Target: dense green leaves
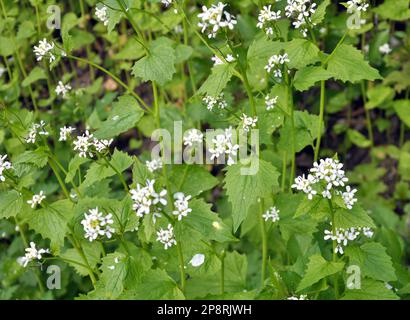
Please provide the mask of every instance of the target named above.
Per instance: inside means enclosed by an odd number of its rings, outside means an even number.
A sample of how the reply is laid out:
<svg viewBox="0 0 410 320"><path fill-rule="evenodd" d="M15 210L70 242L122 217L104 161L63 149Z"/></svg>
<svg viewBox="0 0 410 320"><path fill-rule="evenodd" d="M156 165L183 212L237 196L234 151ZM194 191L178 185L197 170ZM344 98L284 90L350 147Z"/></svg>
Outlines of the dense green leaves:
<svg viewBox="0 0 410 320"><path fill-rule="evenodd" d="M230 80L233 74L235 65L228 63L223 63L213 67L210 75L202 85L198 91L198 94L205 94L213 97L217 97L222 91Z"/></svg>

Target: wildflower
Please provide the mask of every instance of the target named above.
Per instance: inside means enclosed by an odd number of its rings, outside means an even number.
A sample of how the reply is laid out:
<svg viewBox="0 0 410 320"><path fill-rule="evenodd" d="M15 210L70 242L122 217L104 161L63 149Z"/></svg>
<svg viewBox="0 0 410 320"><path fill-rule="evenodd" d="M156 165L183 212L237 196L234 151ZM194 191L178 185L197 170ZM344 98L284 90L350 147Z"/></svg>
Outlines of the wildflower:
<svg viewBox="0 0 410 320"><path fill-rule="evenodd" d="M262 216L266 222L267 221L270 219L273 221L271 222L276 222L280 220L279 214L280 210L279 211L276 207L272 207L268 209Z"/></svg>
<svg viewBox="0 0 410 320"><path fill-rule="evenodd" d="M390 53L391 53L392 50L389 44L387 43L383 44L383 45L379 47L379 52L386 55Z"/></svg>
<svg viewBox="0 0 410 320"><path fill-rule="evenodd" d="M52 51L54 47L54 43L52 42L48 43L46 39L44 38L45 39L39 41L38 46L34 46L33 52L35 53L37 61L41 61L47 54L49 57L49 61L50 63L54 61L56 59L55 55L50 51Z"/></svg>
<svg viewBox="0 0 410 320"><path fill-rule="evenodd" d="M224 109L227 107L227 103L224 99L224 95L222 92L219 96L215 97L210 96L206 96L203 98L203 102L205 102L209 111L212 111L215 106L216 106L220 109Z"/></svg>
<svg viewBox="0 0 410 320"><path fill-rule="evenodd" d="M281 12L280 10L276 12L272 11L271 9L271 5L267 5L269 6L264 6L262 10L259 12L258 19L257 27L261 29L264 29L266 34L270 34L274 33L272 27L266 26L268 25L273 21L279 20L281 17Z"/></svg>
<svg viewBox="0 0 410 320"><path fill-rule="evenodd" d="M131 197L133 201L133 209L135 210L138 217L142 217L147 214L160 210L156 205L160 204L164 206L167 204L167 200L165 198L168 190L164 189L157 194L154 187L155 180L146 180L146 186L143 187L139 184L137 184L135 189L130 190Z"/></svg>
<svg viewBox="0 0 410 320"><path fill-rule="evenodd" d="M273 70L275 78L281 78L282 76L282 71L281 69L284 64L290 61L286 52L285 54L281 55L274 55L269 58L268 63L265 67L265 68L269 74L272 70Z"/></svg>
<svg viewBox="0 0 410 320"><path fill-rule="evenodd" d="M25 256L24 256L19 259L19 263L24 267L28 267L27 266L31 261L36 260L40 260L42 259L42 255L46 253L50 253L49 249L37 249L35 244L34 242L30 242L30 247L26 248L25 251Z"/></svg>
<svg viewBox="0 0 410 320"><path fill-rule="evenodd" d="M61 94L63 98L66 98L67 93L72 89L70 85L69 84L63 85L65 84L61 81L59 81L57 86L55 90L56 94L59 95Z"/></svg>
<svg viewBox="0 0 410 320"><path fill-rule="evenodd" d="M292 296L287 298L287 300L308 300L307 297L307 295L300 295L299 297L297 296Z"/></svg>
<svg viewBox="0 0 410 320"><path fill-rule="evenodd" d="M165 5L166 7L170 6L173 2L173 0L161 0L161 3Z"/></svg>
<svg viewBox="0 0 410 320"><path fill-rule="evenodd" d="M73 131L75 131L75 128L70 126L69 127L63 126L65 127L60 128L60 134L59 141L67 141L67 140L70 136Z"/></svg>
<svg viewBox="0 0 410 320"><path fill-rule="evenodd" d="M40 193L38 194L34 194L31 200L28 200L27 203L31 205L31 208L35 208L37 205L41 204L41 203L45 198L46 200L46 196L44 195L44 191L40 191Z"/></svg>
<svg viewBox="0 0 410 320"><path fill-rule="evenodd" d="M300 31L305 38L307 35L308 29L307 24L315 25L311 20L311 16L315 13L317 5L310 0L287 0L287 5L285 8L285 15L290 18L294 18L292 24L296 29L300 29Z"/></svg>
<svg viewBox="0 0 410 320"><path fill-rule="evenodd" d="M347 8L348 12L351 13L357 11L361 11L366 12L369 6L369 5L366 0L351 0L346 3L348 7Z"/></svg>
<svg viewBox="0 0 410 320"><path fill-rule="evenodd" d="M208 149L211 154L210 160L217 159L221 156L224 155L228 156L227 166L229 166L235 163L234 158L237 154L237 150L239 149L239 145L233 143L232 138L232 129L231 127L227 129L226 128L223 134L219 134L214 139L213 137L211 147Z"/></svg>
<svg viewBox="0 0 410 320"><path fill-rule="evenodd" d="M33 145L36 141L37 135L42 135L46 136L50 134L44 129L45 125L46 125L44 121L40 121L40 123L34 123L30 129L28 134L25 140L26 140L27 143L33 143Z"/></svg>
<svg viewBox="0 0 410 320"><path fill-rule="evenodd" d="M202 143L203 139L203 133L197 129L192 129L187 132L187 133L183 138L185 147L186 146L193 146L191 145Z"/></svg>
<svg viewBox="0 0 410 320"><path fill-rule="evenodd" d="M198 267L202 265L204 263L205 259L205 255L203 254L198 253L193 256L189 263L194 267Z"/></svg>
<svg viewBox="0 0 410 320"><path fill-rule="evenodd" d="M90 157L94 157L90 149L93 144L93 140L92 142L93 135L88 132L90 131L86 130L84 134L80 136L77 136L76 140L72 143L74 143L74 150L80 151L79 152L79 156L84 158L87 157L87 153Z"/></svg>
<svg viewBox="0 0 410 320"><path fill-rule="evenodd" d="M242 127L245 132L247 132L253 127L255 127L258 120L259 119L255 116L256 117L249 117L245 114L243 114L241 118L242 122Z"/></svg>
<svg viewBox="0 0 410 320"><path fill-rule="evenodd" d="M100 140L95 138L94 137L93 144L95 148L98 153L102 153L103 151L107 150L112 143L113 141L113 139L108 140L104 139Z"/></svg>
<svg viewBox="0 0 410 320"><path fill-rule="evenodd" d="M174 204L175 210L173 211L173 215L177 216L179 222L183 217L184 217L188 215L188 213L192 212L192 210L189 206L188 202L191 198L191 195L185 196L183 192L179 192L173 195L175 200Z"/></svg>
<svg viewBox="0 0 410 320"><path fill-rule="evenodd" d="M108 25L109 21L107 10L108 9L107 6L104 5L100 7L101 8L96 7L95 12L95 14L100 21L106 26Z"/></svg>
<svg viewBox="0 0 410 320"><path fill-rule="evenodd" d="M223 64L224 63L218 56L214 55L211 59L214 63L214 66Z"/></svg>
<svg viewBox="0 0 410 320"><path fill-rule="evenodd" d="M268 94L265 98L265 102L266 108L267 110L271 110L274 109L275 105L277 104L278 96L277 96L270 98L270 97Z"/></svg>
<svg viewBox="0 0 410 320"><path fill-rule="evenodd" d="M157 170L162 168L163 166L162 160L160 159L153 159L150 161L146 161L146 165L147 169L151 172L153 172Z"/></svg>
<svg viewBox="0 0 410 320"><path fill-rule="evenodd" d="M161 228L157 233L157 241L158 241L163 244L164 244L164 249L166 250L177 243L174 237L174 235L173 228L171 224L168 224L168 228L167 229L163 229Z"/></svg>
<svg viewBox="0 0 410 320"><path fill-rule="evenodd" d="M346 206L348 209L352 209L353 206L356 201L357 203L357 198L354 198L354 194L358 191L355 189L351 189L351 187L350 186L346 186L346 192L344 192L342 193L342 197L344 201Z"/></svg>
<svg viewBox="0 0 410 320"><path fill-rule="evenodd" d="M198 24L199 27L201 27L201 32L203 33L208 32L208 38L215 38L219 29L223 28L227 28L232 30L237 22L235 18L231 14L224 10L226 4L220 2L216 5L213 5L209 8L202 6L202 13L198 14L198 18L201 20Z"/></svg>
<svg viewBox="0 0 410 320"><path fill-rule="evenodd" d="M335 253L344 254L344 249L348 244L348 243L357 239L361 234L369 238L373 236L373 232L371 228L365 227L352 227L347 229L341 228L336 228L333 234L333 230L324 230L324 240L327 241L329 240L336 241Z"/></svg>
<svg viewBox="0 0 410 320"><path fill-rule="evenodd" d="M102 212L99 212L98 206L94 209L90 209L88 214L84 212L84 219L80 222L83 226L85 233L85 237L91 242L95 240L100 236L105 236L110 239L115 231L110 225L114 223L112 216L110 213L104 216Z"/></svg>
<svg viewBox="0 0 410 320"><path fill-rule="evenodd" d="M7 170L11 169L12 167L11 163L8 161L6 161L7 155L0 155L0 181L3 182L5 181L5 178L3 174L4 171Z"/></svg>

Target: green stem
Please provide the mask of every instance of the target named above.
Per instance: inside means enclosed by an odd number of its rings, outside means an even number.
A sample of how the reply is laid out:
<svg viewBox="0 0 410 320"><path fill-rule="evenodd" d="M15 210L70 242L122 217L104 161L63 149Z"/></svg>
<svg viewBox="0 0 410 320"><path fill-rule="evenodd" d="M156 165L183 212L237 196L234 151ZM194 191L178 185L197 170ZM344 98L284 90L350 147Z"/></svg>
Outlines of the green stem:
<svg viewBox="0 0 410 320"><path fill-rule="evenodd" d="M328 200L327 198L329 207L331 213L332 227L332 232L333 236L336 236L336 231L334 215L334 210L332 202L329 198ZM338 299L339 294L338 281L337 274L334 274L333 278L334 282L334 291L336 299ZM336 248L337 244L336 240L333 240L332 243L332 250L333 248L332 256L332 260L333 262L337 262L337 257Z"/></svg>
<svg viewBox="0 0 410 320"><path fill-rule="evenodd" d="M318 134L315 148L314 157L314 159L315 163L318 159L320 148L322 132L322 127L324 119L325 101L325 89L326 91L325 85L325 81L323 80L319 83L321 84L320 97L320 110L319 117Z"/></svg>
<svg viewBox="0 0 410 320"><path fill-rule="evenodd" d="M259 206L259 219L261 235L262 243L262 256L261 277L261 289L262 287L263 289L266 276L267 255L267 240L266 227L265 222L263 216L264 203L263 199L260 199Z"/></svg>
<svg viewBox="0 0 410 320"><path fill-rule="evenodd" d="M49 158L48 161L49 164L57 179L62 189L64 194L65 194L66 198L73 202L73 200L70 195L70 194L67 189L65 184L62 179L55 164L53 159Z"/></svg>
<svg viewBox="0 0 410 320"><path fill-rule="evenodd" d="M372 123L370 111L366 108L366 92L365 83L363 80L360 85L361 85L361 91L363 103L363 107L365 111L366 121L367 128L369 137L369 140L371 141L371 145L373 148L374 144L374 139L372 127Z"/></svg>
<svg viewBox="0 0 410 320"><path fill-rule="evenodd" d="M287 152L285 151L283 152L282 165L282 171L281 184L281 188L282 192L285 192L286 179L287 165Z"/></svg>
<svg viewBox="0 0 410 320"><path fill-rule="evenodd" d="M287 101L287 105L290 106L290 110L291 132L291 145L292 153L291 166L290 179L289 181L290 185L289 186L290 190L294 180L296 163L296 140L294 113L293 95L292 90L292 86L289 80L289 78L287 73L286 71L285 78L286 76L287 86L287 95L286 93Z"/></svg>
<svg viewBox="0 0 410 320"><path fill-rule="evenodd" d="M178 241L176 247L177 245L178 258L179 262L179 266L181 281L181 290L184 294L185 293L186 279L185 268L184 263L184 259L183 255L182 248L180 241Z"/></svg>
<svg viewBox="0 0 410 320"><path fill-rule="evenodd" d="M108 160L104 154L102 157L105 162L108 166L112 168L119 178L122 184L123 184L124 189L128 194L129 190L128 186L125 180L122 175L117 168L113 165Z"/></svg>
<svg viewBox="0 0 410 320"><path fill-rule="evenodd" d="M221 295L223 295L225 290L224 286L225 278L225 257L226 255L225 250L223 250L220 256L221 266L221 272L220 287Z"/></svg>

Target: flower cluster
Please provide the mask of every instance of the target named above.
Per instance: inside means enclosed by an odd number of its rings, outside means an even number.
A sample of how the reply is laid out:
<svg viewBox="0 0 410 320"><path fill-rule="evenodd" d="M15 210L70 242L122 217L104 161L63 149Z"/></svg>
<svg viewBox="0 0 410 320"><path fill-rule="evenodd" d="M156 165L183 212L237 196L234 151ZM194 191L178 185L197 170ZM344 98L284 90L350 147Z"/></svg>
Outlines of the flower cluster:
<svg viewBox="0 0 410 320"><path fill-rule="evenodd" d="M55 56L52 52L55 46L53 42L48 43L47 39L43 38L45 39L39 41L38 46L34 46L33 50L36 56L37 61L41 61L44 57L48 55L50 63L56 60Z"/></svg>
<svg viewBox="0 0 410 320"><path fill-rule="evenodd" d="M138 217L142 217L152 212L154 221L156 217L161 216L157 211L163 210L157 205L161 204L163 206L167 205L167 201L165 198L168 190L164 189L157 193L154 188L155 180L146 180L146 186L143 187L139 184L137 184L135 189L131 189L130 191L133 202L133 209L135 210Z"/></svg>
<svg viewBox="0 0 410 320"><path fill-rule="evenodd" d="M173 211L173 215L174 215L178 218L178 222L179 221L184 217L188 215L188 213L192 212L192 208L189 208L189 203L187 202L191 199L191 195L185 196L183 192L179 192L175 194L174 195L174 206L175 210Z"/></svg>
<svg viewBox="0 0 410 320"><path fill-rule="evenodd" d="M84 212L84 219L80 222L83 226L85 233L85 237L91 242L97 239L98 236L105 236L110 239L113 233L115 233L115 229L110 226L114 222L112 218L112 214L108 214L104 216L102 212L99 212L98 206L94 209L90 209L88 214Z"/></svg>
<svg viewBox="0 0 410 320"><path fill-rule="evenodd" d="M232 30L237 22L234 16L224 10L226 4L220 2L216 5L213 5L209 8L202 6L202 13L198 14L198 18L201 20L198 24L199 27L201 27L201 32L204 33L208 30L208 38L215 38L219 29L224 28L228 28Z"/></svg>
<svg viewBox="0 0 410 320"><path fill-rule="evenodd" d="M265 221L272 220L272 222L276 222L280 220L279 214L280 210L279 211L276 207L272 207L268 209L262 216L263 217Z"/></svg>
<svg viewBox="0 0 410 320"><path fill-rule="evenodd" d="M147 169L151 172L153 172L162 168L163 166L162 160L159 158L157 159L153 159L150 161L146 161L146 165Z"/></svg>
<svg viewBox="0 0 410 320"><path fill-rule="evenodd" d="M297 296L292 296L287 298L287 300L308 300L307 297L307 295L300 295L299 297Z"/></svg>
<svg viewBox="0 0 410 320"><path fill-rule="evenodd" d="M164 246L165 250L166 250L177 243L174 237L174 235L173 228L171 224L168 224L168 228L166 229L161 228L157 233L157 241L165 245Z"/></svg>
<svg viewBox="0 0 410 320"><path fill-rule="evenodd" d="M106 26L108 25L109 21L107 10L108 10L107 6L103 5L104 6L100 7L101 8L96 7L95 12L96 17Z"/></svg>
<svg viewBox="0 0 410 320"><path fill-rule="evenodd" d="M343 254L344 250L343 248L347 246L348 242L356 240L361 234L368 238L372 237L374 233L369 227L352 227L347 229L341 228L336 228L334 233L330 230L324 230L324 240L330 240L338 242L335 248L335 253Z"/></svg>
<svg viewBox="0 0 410 320"><path fill-rule="evenodd" d="M220 58L218 56L214 55L211 59L214 63L214 66L219 65L225 64L224 63L224 61ZM235 61L235 59L231 54L227 54L227 57L226 55L225 60L229 63Z"/></svg>
<svg viewBox="0 0 410 320"><path fill-rule="evenodd" d="M217 159L223 155L227 155L228 157L227 165L229 166L235 163L234 157L236 157L239 146L238 144L234 144L232 140L232 129L231 127L227 129L226 128L223 134L220 134L213 138L211 147L208 149L211 154L211 160Z"/></svg>
<svg viewBox="0 0 410 320"><path fill-rule="evenodd" d="M287 0L287 5L285 8L285 16L294 18L292 24L296 29L300 29L300 31L305 38L308 31L307 23L314 25L311 21L311 16L315 13L316 9L316 3L314 3L310 0Z"/></svg>
<svg viewBox="0 0 410 320"><path fill-rule="evenodd" d="M273 69L274 77L278 78L282 78L282 66L286 63L290 62L287 52L282 55L274 55L269 58L268 63L265 67L265 68L269 74Z"/></svg>
<svg viewBox="0 0 410 320"><path fill-rule="evenodd" d="M25 140L28 143L33 143L33 145L36 141L37 135L41 135L48 136L49 134L45 129L45 122L41 120L40 123L33 123L31 127Z"/></svg>
<svg viewBox="0 0 410 320"><path fill-rule="evenodd" d="M68 92L72 89L70 85L69 84L63 85L65 84L61 81L59 81L57 87L56 85L55 93L58 95L62 95L63 98L66 98Z"/></svg>
<svg viewBox="0 0 410 320"><path fill-rule="evenodd" d="M75 131L75 128L70 126L69 127L65 126L61 128L60 129L60 134L59 141L67 141L67 140L71 135L72 132Z"/></svg>
<svg viewBox="0 0 410 320"><path fill-rule="evenodd" d="M357 190L347 186L344 190L343 188L348 181L348 179L345 175L345 171L341 169L344 167L339 161L331 158L326 158L325 160L321 159L319 163L315 162L313 167L307 177L304 175L297 177L292 187L307 194L310 201L320 191L323 198L331 199L334 194L339 195L343 198L345 204L348 209L352 209L353 205L357 200L354 196Z"/></svg>
<svg viewBox="0 0 410 320"><path fill-rule="evenodd" d="M198 144L202 143L203 139L203 134L200 130L196 129L192 129L187 132L187 133L183 138L185 147L186 146L192 147L194 144Z"/></svg>
<svg viewBox="0 0 410 320"><path fill-rule="evenodd" d="M270 22L278 20L281 18L281 12L280 10L276 12L272 10L271 9L271 5L267 5L269 6L264 6L262 10L259 12L258 19L257 27L264 30L266 34L270 35L273 34L273 29Z"/></svg>
<svg viewBox="0 0 410 320"><path fill-rule="evenodd" d="M278 96L272 97L272 98L268 95L266 95L265 98L265 102L266 108L267 110L271 110L274 109L275 105L277 104Z"/></svg>
<svg viewBox="0 0 410 320"><path fill-rule="evenodd" d="M222 93L216 97L209 96L205 96L203 99L203 102L207 105L207 109L211 112L216 105L219 109L224 109L227 107L227 103L224 98L224 94Z"/></svg>
<svg viewBox="0 0 410 320"><path fill-rule="evenodd" d="M0 155L0 181L3 182L5 181L5 176L4 178L3 172L12 168L12 166L10 162L6 160L7 156L8 155Z"/></svg>
<svg viewBox="0 0 410 320"><path fill-rule="evenodd" d="M362 11L364 12L368 10L369 5L367 2L367 0L351 0L346 2L348 12Z"/></svg>
<svg viewBox="0 0 410 320"><path fill-rule="evenodd" d="M390 53L391 53L392 50L389 44L390 43L386 43L382 45L379 48L379 52L386 55Z"/></svg>
<svg viewBox="0 0 410 320"><path fill-rule="evenodd" d="M103 139L96 139L87 129L83 135L77 137L75 141L73 141L74 145L74 150L79 152L79 156L85 158L88 154L92 159L93 155L93 151L100 153L108 149L114 139L107 140Z"/></svg>
<svg viewBox="0 0 410 320"><path fill-rule="evenodd" d="M27 266L30 262L34 260L38 260L42 259L42 255L46 253L50 253L49 249L43 249L41 248L37 249L35 244L34 242L30 242L30 247L26 248L25 251L25 256L21 257L18 261L23 267L27 267Z"/></svg>
<svg viewBox="0 0 410 320"><path fill-rule="evenodd" d="M245 114L243 114L241 118L242 122L242 127L245 132L249 132L250 129L256 126L258 119L255 115L255 117L249 117Z"/></svg>
<svg viewBox="0 0 410 320"><path fill-rule="evenodd" d="M34 194L31 200L28 200L27 203L31 205L31 208L35 208L37 205L41 204L41 203L46 197L44 193L44 191L40 191L40 193L38 194Z"/></svg>

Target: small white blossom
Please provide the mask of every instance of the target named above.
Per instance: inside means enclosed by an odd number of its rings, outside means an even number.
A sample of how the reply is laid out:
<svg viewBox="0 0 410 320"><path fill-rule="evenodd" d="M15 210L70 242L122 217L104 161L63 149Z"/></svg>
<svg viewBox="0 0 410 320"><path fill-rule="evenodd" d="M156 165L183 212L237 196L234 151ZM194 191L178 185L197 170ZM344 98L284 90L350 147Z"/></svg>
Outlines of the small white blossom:
<svg viewBox="0 0 410 320"><path fill-rule="evenodd" d="M202 265L204 263L205 259L205 255L203 254L198 253L193 256L189 263L194 267L198 267Z"/></svg>
<svg viewBox="0 0 410 320"><path fill-rule="evenodd" d="M282 55L274 55L269 58L268 63L265 67L265 68L269 74L273 69L274 76L277 78L281 78L282 76L282 71L281 69L283 64L290 62L287 52Z"/></svg>
<svg viewBox="0 0 410 320"><path fill-rule="evenodd" d="M215 38L219 29L223 28L227 28L232 30L237 23L236 19L231 14L224 10L226 4L220 2L216 5L213 5L209 8L202 6L202 13L198 14L200 21L197 25L201 28L201 32L203 33L207 32L209 38Z"/></svg>
<svg viewBox="0 0 410 320"><path fill-rule="evenodd" d="M94 209L90 209L88 214L84 212L84 219L80 222L83 226L85 233L85 237L91 242L95 240L100 236L106 236L109 240L115 231L111 226L114 222L110 213L104 216L102 212L99 211L98 206Z"/></svg>
<svg viewBox="0 0 410 320"><path fill-rule="evenodd" d="M224 63L218 56L214 55L211 59L214 63L214 66L218 65L222 65Z"/></svg>
<svg viewBox="0 0 410 320"><path fill-rule="evenodd" d="M33 145L36 141L37 135L41 135L48 136L49 134L45 129L45 125L46 125L44 121L40 121L40 123L33 123L31 127L25 140L28 143L33 143Z"/></svg>
<svg viewBox="0 0 410 320"><path fill-rule="evenodd" d="M189 203L187 202L191 199L191 195L186 196L181 192L177 192L179 193L174 194L174 206L175 210L173 211L173 215L177 216L179 222L183 217L186 217L192 210L193 209L189 208Z"/></svg>
<svg viewBox="0 0 410 320"><path fill-rule="evenodd" d="M79 152L79 156L84 158L88 155L93 158L93 155L90 149L93 144L93 140L92 142L93 135L88 132L90 131L86 130L84 134L80 136L77 136L76 140L73 142L74 146L74 150Z"/></svg>
<svg viewBox="0 0 410 320"><path fill-rule="evenodd" d="M157 193L154 188L155 180L146 180L146 186L143 187L139 184L137 184L135 189L130 190L131 197L133 201L133 209L135 210L138 217L142 217L145 215L156 212L162 210L157 205L161 204L163 206L167 205L167 200L165 198L168 190L164 189Z"/></svg>
<svg viewBox="0 0 410 320"><path fill-rule="evenodd" d="M218 134L214 139L213 137L211 145L209 151L211 155L210 160L218 159L221 156L228 156L227 166L229 166L235 163L234 159L237 154L237 150L239 149L239 145L234 143L232 139L232 129L231 127L227 129L226 128L223 134Z"/></svg>
<svg viewBox="0 0 410 320"><path fill-rule="evenodd" d="M63 98L66 98L68 92L72 89L70 85L69 84L63 85L65 84L61 81L59 81L57 87L55 89L56 94L58 95L62 95Z"/></svg>
<svg viewBox="0 0 410 320"><path fill-rule="evenodd" d="M187 134L183 136L184 145L187 146L192 146L195 144L201 144L203 141L203 134L200 130L196 129L192 129L187 132Z"/></svg>
<svg viewBox="0 0 410 320"><path fill-rule="evenodd" d="M37 249L35 244L34 242L30 242L30 247L26 248L25 251L25 256L24 256L19 259L18 260L20 264L24 267L28 267L27 266L31 261L36 260L40 260L42 259L42 255L46 253L50 253L49 249Z"/></svg>
<svg viewBox="0 0 410 320"><path fill-rule="evenodd" d="M268 209L262 216L263 217L265 221L272 220L272 222L276 222L280 220L279 214L280 210L279 211L276 207L272 207Z"/></svg>
<svg viewBox="0 0 410 320"><path fill-rule="evenodd" d="M63 126L65 127L60 128L60 134L59 141L67 141L67 140L70 136L73 131L75 131L75 128L70 126L69 127Z"/></svg>
<svg viewBox="0 0 410 320"><path fill-rule="evenodd" d="M52 51L54 47L54 43L52 42L48 43L46 39L44 38L45 39L39 41L38 46L34 46L34 48L33 50L36 56L37 61L41 61L42 59L48 55L49 57L49 61L50 63L54 61L56 59L55 55L50 51Z"/></svg>
<svg viewBox="0 0 410 320"><path fill-rule="evenodd" d="M356 240L361 234L369 238L373 236L373 232L370 228L366 227L352 227L347 229L341 228L336 228L334 234L332 230L324 230L324 240L329 241L327 240L336 241L335 253L344 254L344 249L348 244L350 242Z"/></svg>
<svg viewBox="0 0 410 320"><path fill-rule="evenodd" d="M10 162L5 159L7 159L7 155L0 155L0 182L4 182L5 180L5 176L4 178L3 172L12 168L12 166Z"/></svg>
<svg viewBox="0 0 410 320"><path fill-rule="evenodd" d="M357 11L361 11L366 12L369 6L369 5L367 2L367 0L349 0L351 1L347 1L347 9L349 13L351 13Z"/></svg>
<svg viewBox="0 0 410 320"><path fill-rule="evenodd" d="M392 50L389 44L387 43L384 44L379 47L379 52L386 55L390 53L391 53Z"/></svg>
<svg viewBox="0 0 410 320"><path fill-rule="evenodd" d="M103 5L103 6L99 8L97 6L95 9L95 14L100 21L106 26L108 25L109 21L107 10L108 9L107 6Z"/></svg>
<svg viewBox="0 0 410 320"><path fill-rule="evenodd" d="M161 3L165 5L167 7L171 5L172 4L174 0L161 0Z"/></svg>
<svg viewBox="0 0 410 320"><path fill-rule="evenodd" d="M297 296L292 296L287 298L287 300L308 300L307 297L307 295L300 295L299 297Z"/></svg>
<svg viewBox="0 0 410 320"><path fill-rule="evenodd" d="M273 29L269 26L272 21L280 20L281 16L281 12L280 10L276 12L272 10L271 9L271 5L267 5L269 6L264 6L262 10L259 12L258 19L257 27L261 29L264 29L266 34L271 34L273 33Z"/></svg>
<svg viewBox="0 0 410 320"><path fill-rule="evenodd" d="M279 96L277 96L270 98L270 96L268 95L266 95L265 100L266 109L269 110L275 109L274 108L277 103L278 97Z"/></svg>
<svg viewBox="0 0 410 320"><path fill-rule="evenodd" d="M162 160L159 158L157 159L153 159L150 161L146 161L146 165L147 169L151 172L153 172L162 168L163 166Z"/></svg>
<svg viewBox="0 0 410 320"><path fill-rule="evenodd" d="M224 99L224 95L222 92L219 96L215 97L209 96L205 96L203 99L203 103L204 101L207 106L208 111L212 111L215 106L216 106L220 109L224 109L227 107L227 103Z"/></svg>
<svg viewBox="0 0 410 320"><path fill-rule="evenodd" d="M316 3L315 3L310 0L287 0L287 5L285 8L285 15L290 18L294 19L292 23L295 29L299 29L303 36L306 37L308 30L307 23L315 25L311 20L311 16L315 13L317 7Z"/></svg>
<svg viewBox="0 0 410 320"><path fill-rule="evenodd" d="M243 114L241 118L242 122L242 127L245 132L248 132L250 129L255 127L257 123L258 119L255 115L255 117L249 117L245 114Z"/></svg>
<svg viewBox="0 0 410 320"><path fill-rule="evenodd" d="M35 208L37 205L41 204L41 203L45 198L46 200L46 196L44 195L44 191L40 191L40 193L38 194L34 194L31 200L28 200L27 203L31 205L31 208Z"/></svg>
<svg viewBox="0 0 410 320"><path fill-rule="evenodd" d="M167 229L163 229L161 228L157 233L157 241L158 241L164 245L164 249L166 250L177 243L174 237L174 235L173 228L171 224L168 224L168 228Z"/></svg>
<svg viewBox="0 0 410 320"><path fill-rule="evenodd" d="M357 203L357 198L354 197L354 196L357 191L356 189L351 189L351 187L350 186L346 186L346 192L344 192L342 193L342 197L344 201L346 206L348 209L352 209L353 206L356 201Z"/></svg>

